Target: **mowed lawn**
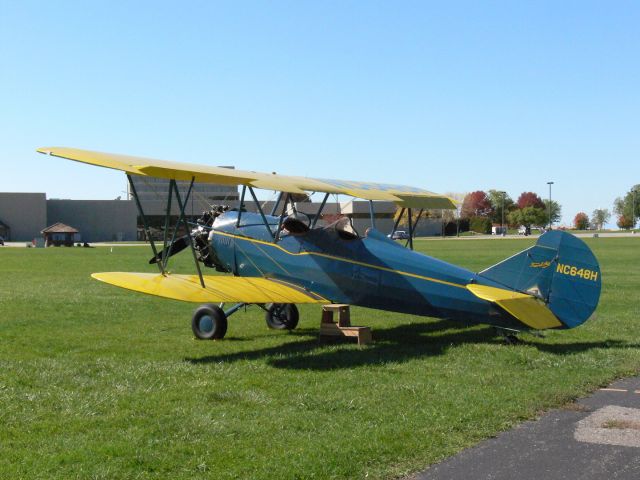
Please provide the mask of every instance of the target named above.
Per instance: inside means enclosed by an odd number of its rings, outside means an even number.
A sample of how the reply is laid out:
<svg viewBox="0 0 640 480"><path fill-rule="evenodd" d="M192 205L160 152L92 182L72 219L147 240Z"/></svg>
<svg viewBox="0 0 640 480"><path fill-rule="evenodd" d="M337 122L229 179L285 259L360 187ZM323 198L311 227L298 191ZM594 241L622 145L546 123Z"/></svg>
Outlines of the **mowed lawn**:
<svg viewBox="0 0 640 480"><path fill-rule="evenodd" d="M550 332L543 338L523 335L524 345L505 346L492 328L353 308L353 323L372 326L375 343L362 349L351 343L317 344L320 306L302 307L300 327L292 333L267 330L262 311L254 307L231 317L227 338L217 342L195 341L189 328L193 305L129 292L89 279L91 271L151 271L148 248L139 247L0 249L0 478L140 478L291 479L394 478L410 474L552 407L561 406L615 378L640 372L640 237L588 239L600 261L604 288L596 317L577 330ZM532 239L416 241L418 250L478 271L534 243ZM176 257L174 271L191 271L188 251Z"/></svg>

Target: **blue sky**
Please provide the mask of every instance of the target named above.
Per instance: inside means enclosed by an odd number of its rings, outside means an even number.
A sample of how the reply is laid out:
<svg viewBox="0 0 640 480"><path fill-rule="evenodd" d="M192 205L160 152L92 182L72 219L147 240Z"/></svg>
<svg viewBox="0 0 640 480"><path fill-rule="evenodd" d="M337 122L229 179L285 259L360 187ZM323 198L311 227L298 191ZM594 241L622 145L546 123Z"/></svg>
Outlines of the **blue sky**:
<svg viewBox="0 0 640 480"><path fill-rule="evenodd" d="M460 192L493 188L507 190L514 199L524 190L547 196L547 181L554 181L553 197L563 205L563 221L569 223L578 211L612 207L612 201L640 180L640 2L456 2L295 1L289 2L115 2L37 2L0 0L0 191L43 191L53 198L116 198L126 188L122 174L36 154L38 146L65 146L298 175L408 184L439 192Z"/></svg>

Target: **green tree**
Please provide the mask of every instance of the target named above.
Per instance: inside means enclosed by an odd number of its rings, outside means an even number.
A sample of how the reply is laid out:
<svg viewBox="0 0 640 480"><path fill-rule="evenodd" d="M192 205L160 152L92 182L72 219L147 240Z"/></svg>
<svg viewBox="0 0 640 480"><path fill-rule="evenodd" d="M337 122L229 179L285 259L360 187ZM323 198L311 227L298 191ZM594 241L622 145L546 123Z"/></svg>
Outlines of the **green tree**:
<svg viewBox="0 0 640 480"><path fill-rule="evenodd" d="M622 228L631 228L635 227L635 221L640 215L640 184L636 184L622 197L617 198L614 202L614 212L618 217L618 225L620 225L620 219L624 217L623 225L629 225L629 227L619 227ZM635 212L634 209L634 202L635 204Z"/></svg>
<svg viewBox="0 0 640 480"><path fill-rule="evenodd" d="M604 225L610 220L611 214L608 209L597 209L593 211L591 219L591 223L595 228L599 230L603 229Z"/></svg>
<svg viewBox="0 0 640 480"><path fill-rule="evenodd" d="M530 206L524 208L515 210L508 215L509 223L511 225L515 225L529 227L533 225L544 225L547 215L544 209Z"/></svg>
<svg viewBox="0 0 640 480"><path fill-rule="evenodd" d="M486 193L492 208L491 221L496 224L502 224L503 214L502 210L504 201L504 219L506 224L508 215L515 207L515 203L508 193L493 189Z"/></svg>
<svg viewBox="0 0 640 480"><path fill-rule="evenodd" d="M470 219L469 224L469 229L475 232L485 234L491 233L491 222L490 218L486 217L479 216L475 216Z"/></svg>
<svg viewBox="0 0 640 480"><path fill-rule="evenodd" d="M551 199L551 223L557 223L561 218L561 205L557 202ZM545 199L544 201L545 225L549 225L549 200Z"/></svg>

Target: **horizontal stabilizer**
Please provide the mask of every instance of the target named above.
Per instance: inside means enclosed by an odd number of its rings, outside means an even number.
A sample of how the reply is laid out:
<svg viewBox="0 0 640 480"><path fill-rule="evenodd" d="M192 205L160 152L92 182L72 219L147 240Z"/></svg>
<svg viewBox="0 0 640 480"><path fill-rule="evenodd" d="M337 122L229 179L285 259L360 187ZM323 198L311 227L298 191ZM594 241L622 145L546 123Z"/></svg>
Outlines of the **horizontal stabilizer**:
<svg viewBox="0 0 640 480"><path fill-rule="evenodd" d="M466 286L473 294L482 299L495 303L521 322L530 327L536 329L544 329L561 327L563 325L546 306L543 302L533 296L509 290L476 284L470 284Z"/></svg>
<svg viewBox="0 0 640 480"><path fill-rule="evenodd" d="M197 275L161 274L126 272L105 272L92 274L93 278L119 287L144 293L182 301L202 303L212 302L237 303L329 303L326 299L295 285L272 279L250 277L204 276L205 287L203 288Z"/></svg>

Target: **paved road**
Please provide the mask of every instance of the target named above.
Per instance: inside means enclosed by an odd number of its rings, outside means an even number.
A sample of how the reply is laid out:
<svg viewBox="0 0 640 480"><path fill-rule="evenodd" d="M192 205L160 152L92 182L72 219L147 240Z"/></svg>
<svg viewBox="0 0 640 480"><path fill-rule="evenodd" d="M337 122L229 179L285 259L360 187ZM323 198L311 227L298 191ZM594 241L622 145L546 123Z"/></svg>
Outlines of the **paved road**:
<svg viewBox="0 0 640 480"><path fill-rule="evenodd" d="M512 480L554 480L559 479L593 480L597 479L640 480L640 376L615 382L607 389L602 389L591 396L576 402L576 408L551 411L538 420L525 423L492 439L487 440L411 478L413 480Z"/></svg>

